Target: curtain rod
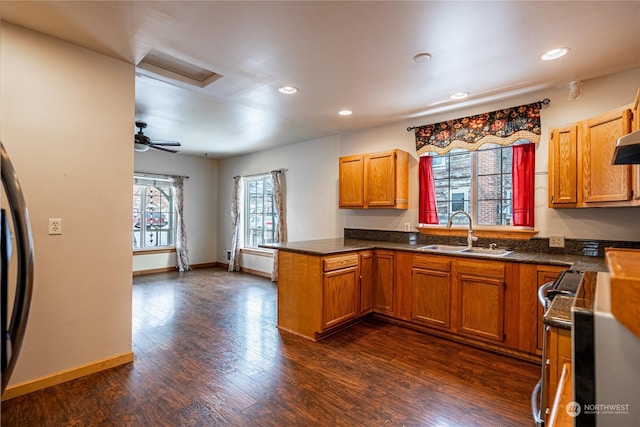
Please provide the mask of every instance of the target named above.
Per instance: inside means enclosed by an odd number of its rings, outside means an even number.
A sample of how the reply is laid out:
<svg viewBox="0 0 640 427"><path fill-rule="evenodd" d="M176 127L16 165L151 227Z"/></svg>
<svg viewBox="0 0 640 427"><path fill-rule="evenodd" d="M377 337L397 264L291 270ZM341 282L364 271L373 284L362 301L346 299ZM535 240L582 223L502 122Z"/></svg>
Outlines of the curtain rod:
<svg viewBox="0 0 640 427"><path fill-rule="evenodd" d="M260 173L245 175L238 175L233 177L234 179L240 177L248 178L249 177L253 177L257 176L266 175L272 172L282 173L287 171L289 169L282 168L280 169L273 170L269 172Z"/></svg>
<svg viewBox="0 0 640 427"><path fill-rule="evenodd" d="M549 98L546 98L541 101L537 101L544 106L540 108L543 108L549 105L551 101L550 100ZM409 132L423 126L413 126L411 127L407 127L407 131Z"/></svg>
<svg viewBox="0 0 640 427"><path fill-rule="evenodd" d="M134 171L134 174L146 175L150 175L155 177L172 176L177 176L189 179L189 176L182 175L176 174L166 174L154 172Z"/></svg>

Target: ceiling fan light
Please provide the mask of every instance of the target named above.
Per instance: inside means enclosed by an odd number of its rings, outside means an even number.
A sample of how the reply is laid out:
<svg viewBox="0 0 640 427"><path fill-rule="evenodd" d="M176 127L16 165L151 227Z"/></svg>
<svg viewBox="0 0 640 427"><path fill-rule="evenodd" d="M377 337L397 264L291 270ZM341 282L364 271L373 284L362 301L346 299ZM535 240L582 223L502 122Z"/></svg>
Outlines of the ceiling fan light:
<svg viewBox="0 0 640 427"><path fill-rule="evenodd" d="M134 142L134 150L138 152L144 152L149 150L149 146L148 145L136 142Z"/></svg>

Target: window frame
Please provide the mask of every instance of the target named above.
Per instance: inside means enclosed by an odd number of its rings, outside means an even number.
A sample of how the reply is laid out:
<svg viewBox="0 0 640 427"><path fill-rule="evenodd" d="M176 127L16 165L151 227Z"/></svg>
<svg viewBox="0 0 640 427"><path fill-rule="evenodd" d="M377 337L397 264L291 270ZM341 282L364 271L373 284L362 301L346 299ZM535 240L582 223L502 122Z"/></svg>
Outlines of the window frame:
<svg viewBox="0 0 640 427"><path fill-rule="evenodd" d="M243 190L243 195L242 236L241 251L248 253L272 253L273 251L268 249L259 247L260 244L271 243L274 241L277 217L275 215L275 202L273 196L273 183L271 174L265 173L244 177ZM252 230L258 230L258 228L251 228L251 214L263 216L261 222L264 227L259 229L264 233L267 222L267 217L271 216L271 241L266 241L262 238L255 246L250 245L250 235ZM262 200L262 212L251 213L251 208L249 187L250 182L262 181L262 195L260 196ZM265 190L267 187L267 180L271 188L270 209L266 209L264 204L265 194ZM270 215L266 215L268 211L270 211Z"/></svg>
<svg viewBox="0 0 640 427"><path fill-rule="evenodd" d="M166 229L156 228L156 234L163 233L171 237L171 243L163 245L146 246L146 236L150 228L146 226L147 210L148 204L143 205L147 197L146 190L143 190L142 198L138 215L140 226L137 230L135 226L137 205L133 204L132 209L132 251L138 255L148 253L175 252L176 244L178 221L177 213L175 210L175 188L171 177L164 175L156 175L134 174L133 190L135 195L135 186L143 186L145 189L151 187L167 187L171 190L169 197L164 197L167 201L167 211L151 212L151 219L155 213L164 216L165 213L168 223ZM141 245L134 246L137 231L141 232L139 233ZM145 225L142 224L144 218Z"/></svg>
<svg viewBox="0 0 640 427"><path fill-rule="evenodd" d="M533 227L506 225L479 225L477 221L477 177L477 152L481 150L465 150L471 153L471 180L469 188L469 214L472 218L473 222L474 235L478 237L486 237L491 238L498 237L509 239L519 239L528 240L539 232ZM428 234L446 236L466 236L467 230L467 224L453 224L451 228L446 228L446 222L442 224L418 224L417 229L423 234ZM490 149L510 149L515 145L532 143L524 137L510 145L502 146L498 144L493 145ZM433 158L432 167L443 163L444 155L438 155ZM452 200L448 200L450 210L451 208ZM513 188L510 193L513 194ZM464 201L466 206L467 200ZM454 212L452 210L449 215Z"/></svg>

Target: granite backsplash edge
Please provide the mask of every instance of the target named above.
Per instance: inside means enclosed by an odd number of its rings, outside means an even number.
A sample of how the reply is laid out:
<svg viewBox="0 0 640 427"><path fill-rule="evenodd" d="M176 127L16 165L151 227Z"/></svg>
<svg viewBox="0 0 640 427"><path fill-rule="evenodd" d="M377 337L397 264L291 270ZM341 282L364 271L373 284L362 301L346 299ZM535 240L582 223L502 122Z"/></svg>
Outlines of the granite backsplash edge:
<svg viewBox="0 0 640 427"><path fill-rule="evenodd" d="M640 249L640 242L634 241L618 241L583 239L571 239L565 238L565 248L549 248L549 238L539 238L535 237L528 240L521 240L480 238L473 246L486 247L495 242L499 248L505 248L518 251L555 254L578 255L598 257L604 256L605 248L611 247L633 249ZM428 235L415 232L406 232L364 229L344 228L344 239L351 239L381 241L399 243L409 243L410 236L415 236L418 245L442 244L455 245L466 245L466 237L455 237Z"/></svg>

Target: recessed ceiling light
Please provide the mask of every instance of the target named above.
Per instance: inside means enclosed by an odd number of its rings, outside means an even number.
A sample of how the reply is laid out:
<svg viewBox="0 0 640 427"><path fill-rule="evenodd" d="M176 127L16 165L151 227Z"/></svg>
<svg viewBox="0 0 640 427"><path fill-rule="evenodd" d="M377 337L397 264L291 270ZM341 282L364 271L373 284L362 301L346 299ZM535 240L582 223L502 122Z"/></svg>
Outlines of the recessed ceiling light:
<svg viewBox="0 0 640 427"><path fill-rule="evenodd" d="M343 109L339 111L338 114L342 116L349 116L353 114L354 113L350 110L346 109Z"/></svg>
<svg viewBox="0 0 640 427"><path fill-rule="evenodd" d="M463 99L469 96L469 93L467 92L457 92L459 93L455 93L450 96L451 99Z"/></svg>
<svg viewBox="0 0 640 427"><path fill-rule="evenodd" d="M556 48L548 51L544 53L541 57L541 59L546 61L553 60L560 58L564 56L568 53L569 49L570 48L564 47L562 48Z"/></svg>
<svg viewBox="0 0 640 427"><path fill-rule="evenodd" d="M286 86L282 86L277 90L281 93L286 94L294 94L298 92L298 88L290 85L284 85Z"/></svg>
<svg viewBox="0 0 640 427"><path fill-rule="evenodd" d="M413 61L417 63L424 63L429 61L432 57L432 55L428 53L424 52L420 52L422 53L417 53L417 54L413 56Z"/></svg>

